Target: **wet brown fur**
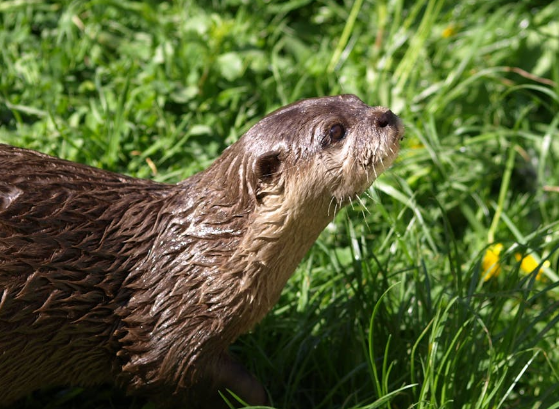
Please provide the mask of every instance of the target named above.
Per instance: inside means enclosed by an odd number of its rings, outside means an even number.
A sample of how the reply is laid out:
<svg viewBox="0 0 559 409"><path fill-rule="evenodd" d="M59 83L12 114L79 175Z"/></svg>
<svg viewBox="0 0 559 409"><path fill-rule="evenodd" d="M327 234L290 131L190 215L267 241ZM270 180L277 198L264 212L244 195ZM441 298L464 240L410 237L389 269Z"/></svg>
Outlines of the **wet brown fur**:
<svg viewBox="0 0 559 409"><path fill-rule="evenodd" d="M116 383L130 392L150 396L168 406L211 407L219 401L214 389L231 389L253 404L265 403L266 397L260 384L227 356L228 345L258 322L276 302L283 286L324 227L334 218L335 211L366 189L397 155L398 141L404 133L400 120L384 108L370 108L352 95L300 101L270 114L227 150L208 169L173 186L131 178L6 145L0 145L0 381L0 404L8 404L36 389L50 386ZM343 125L347 135L342 141L328 141L328 131L337 123Z"/></svg>

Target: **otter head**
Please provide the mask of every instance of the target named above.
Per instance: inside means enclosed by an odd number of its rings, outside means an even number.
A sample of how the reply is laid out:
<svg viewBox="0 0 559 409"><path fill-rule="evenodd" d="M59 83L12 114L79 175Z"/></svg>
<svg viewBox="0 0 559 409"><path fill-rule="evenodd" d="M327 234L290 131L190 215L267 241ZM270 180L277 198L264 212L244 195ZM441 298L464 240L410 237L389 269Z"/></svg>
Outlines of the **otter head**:
<svg viewBox="0 0 559 409"><path fill-rule="evenodd" d="M251 300L247 305L260 304L253 311L254 315L246 320L247 328L259 320L276 301L287 280L320 233L334 217L337 210L368 188L378 175L388 167L396 157L404 130L401 120L386 108L368 106L352 94L299 101L273 112L253 126L223 157L228 158L242 151L242 158L235 162L223 158L223 165L227 164L227 174L237 173L242 175L239 183L229 182L250 197L250 210L243 236L230 260L221 270L242 278L237 282Z"/></svg>
<svg viewBox="0 0 559 409"><path fill-rule="evenodd" d="M283 202L290 202L290 210L302 206L310 207L315 215L334 204L334 209L338 209L366 190L372 183L396 158L404 131L402 121L387 108L368 106L353 94L303 100L284 107L270 114L247 132L240 142L246 146L252 157L252 171L256 198L259 203L265 202L267 196L281 193ZM328 211L326 217L332 216L334 212Z"/></svg>

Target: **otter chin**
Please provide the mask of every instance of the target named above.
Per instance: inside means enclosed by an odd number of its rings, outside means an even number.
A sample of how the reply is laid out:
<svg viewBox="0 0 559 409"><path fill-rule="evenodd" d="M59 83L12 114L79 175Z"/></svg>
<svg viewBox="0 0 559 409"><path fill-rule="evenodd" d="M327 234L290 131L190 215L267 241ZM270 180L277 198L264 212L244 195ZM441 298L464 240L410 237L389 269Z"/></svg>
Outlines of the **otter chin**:
<svg viewBox="0 0 559 409"><path fill-rule="evenodd" d="M264 117L204 171L174 185L127 177L12 146L0 145L0 341L0 404L7 405L39 388L70 385L88 386L109 383L168 407L215 408L224 404L220 395L228 389L253 406L267 403L266 393L260 383L227 353L228 347L239 335L251 329L275 305L288 278L337 211L364 191L395 160L404 131L401 120L387 108L368 106L352 94L303 100L282 108Z"/></svg>

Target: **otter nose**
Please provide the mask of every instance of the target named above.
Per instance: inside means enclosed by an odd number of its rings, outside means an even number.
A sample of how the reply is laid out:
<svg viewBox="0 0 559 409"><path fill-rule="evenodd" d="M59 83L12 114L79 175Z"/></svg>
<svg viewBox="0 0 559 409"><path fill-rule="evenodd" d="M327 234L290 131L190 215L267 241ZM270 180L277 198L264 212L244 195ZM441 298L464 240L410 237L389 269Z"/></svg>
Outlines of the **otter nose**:
<svg viewBox="0 0 559 409"><path fill-rule="evenodd" d="M386 111L375 118L375 125L382 128L392 125L395 125L397 121L397 117L396 116L391 110Z"/></svg>

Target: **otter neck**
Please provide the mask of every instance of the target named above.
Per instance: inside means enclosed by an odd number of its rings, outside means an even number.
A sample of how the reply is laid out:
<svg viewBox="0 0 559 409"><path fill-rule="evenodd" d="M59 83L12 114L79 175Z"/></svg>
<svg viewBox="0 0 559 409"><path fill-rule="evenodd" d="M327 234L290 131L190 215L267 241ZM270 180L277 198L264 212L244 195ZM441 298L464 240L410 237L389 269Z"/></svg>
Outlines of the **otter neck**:
<svg viewBox="0 0 559 409"><path fill-rule="evenodd" d="M237 271L240 278L237 284L238 290L245 302L242 304L246 309L240 313L235 323L245 332L262 319L278 300L284 287L300 262L324 229L335 217L333 210L328 213L328 201L318 201L315 205L295 206L280 195L270 199L267 205L256 211L252 222L239 246L239 250L235 253L228 264L233 272Z"/></svg>

